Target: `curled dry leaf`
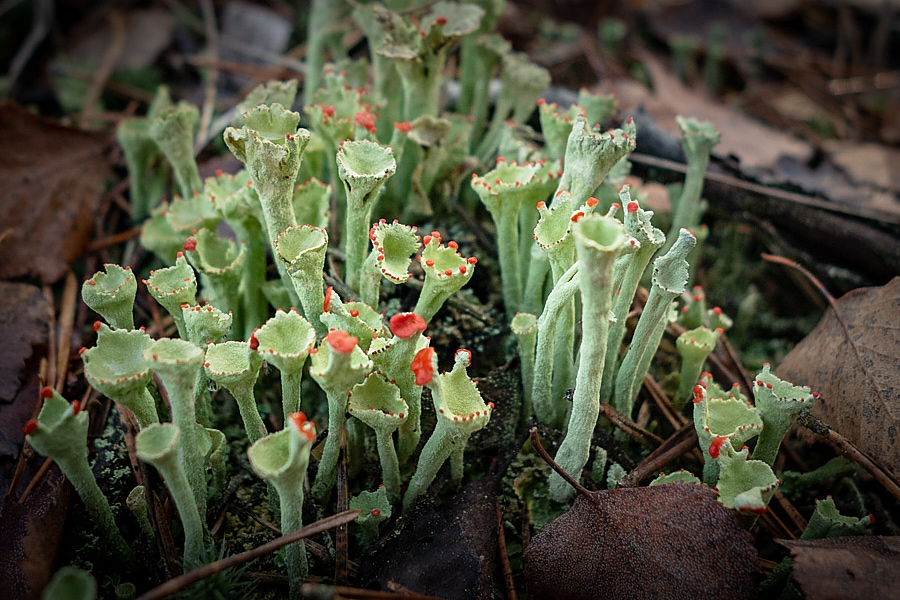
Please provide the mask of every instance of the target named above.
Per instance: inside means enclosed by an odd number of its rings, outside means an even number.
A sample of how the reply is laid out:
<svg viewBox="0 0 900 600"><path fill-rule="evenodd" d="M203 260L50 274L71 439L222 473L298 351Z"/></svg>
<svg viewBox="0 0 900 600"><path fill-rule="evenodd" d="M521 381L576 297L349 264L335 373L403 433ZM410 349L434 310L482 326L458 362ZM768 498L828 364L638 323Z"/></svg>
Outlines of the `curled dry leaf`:
<svg viewBox="0 0 900 600"><path fill-rule="evenodd" d="M896 581L900 568L900 537L855 536L814 540L780 540L781 544L789 549L794 560L792 574L808 600L872 600L884 598L896 598Z"/></svg>
<svg viewBox="0 0 900 600"><path fill-rule="evenodd" d="M777 370L778 376L799 385L806 385L823 395L813 407L813 413L889 471L895 480L900 480L900 372L900 276L883 286L857 289L837 300L840 317L830 308L815 329L789 353Z"/></svg>
<svg viewBox="0 0 900 600"><path fill-rule="evenodd" d="M16 103L8 101L0 103L0 129L3 133L4 143L0 145L0 215L4 216L0 229L0 278L39 276L46 282L55 282L63 276L69 262L78 256L89 239L94 219L109 172L109 164L105 154L107 139L103 136L65 127L55 121L35 115Z"/></svg>
<svg viewBox="0 0 900 600"><path fill-rule="evenodd" d="M534 597L546 600L676 598L753 598L754 576L757 571L757 553L750 536L741 526L736 512L724 507L711 489L694 484L672 483L659 486L608 490L579 495L570 510L544 527L525 550L527 584Z"/></svg>

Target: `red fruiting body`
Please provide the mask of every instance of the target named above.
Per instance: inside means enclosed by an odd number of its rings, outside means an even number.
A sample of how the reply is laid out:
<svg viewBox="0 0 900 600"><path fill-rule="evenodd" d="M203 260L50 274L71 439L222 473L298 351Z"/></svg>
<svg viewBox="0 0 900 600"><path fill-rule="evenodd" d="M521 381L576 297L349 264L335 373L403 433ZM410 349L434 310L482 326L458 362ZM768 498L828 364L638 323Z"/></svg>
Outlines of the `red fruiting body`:
<svg viewBox="0 0 900 600"><path fill-rule="evenodd" d="M102 325L103 324L99 321L95 321L93 325L93 329L95 332L99 331Z"/></svg>
<svg viewBox="0 0 900 600"><path fill-rule="evenodd" d="M470 265L474 265L477 264L477 258L473 257L469 257L467 260L467 261Z"/></svg>
<svg viewBox="0 0 900 600"><path fill-rule="evenodd" d="M376 509L378 508L370 510L373 517L380 517L381 513L380 509Z"/></svg>
<svg viewBox="0 0 900 600"><path fill-rule="evenodd" d="M31 419L25 423L22 430L24 435L29 435L38 427L38 423L36 419Z"/></svg>
<svg viewBox="0 0 900 600"><path fill-rule="evenodd" d="M409 133L413 129L413 125L409 122L398 122L394 123L394 127L404 133Z"/></svg>
<svg viewBox="0 0 900 600"><path fill-rule="evenodd" d="M335 107L333 106L323 106L322 108L323 116L328 117L333 117L335 113Z"/></svg>
<svg viewBox="0 0 900 600"><path fill-rule="evenodd" d="M49 387L43 387L40 393L41 398L48 399L52 397L53 395L53 389Z"/></svg>
<svg viewBox="0 0 900 600"><path fill-rule="evenodd" d="M447 24L447 18L443 16L438 16L435 21L437 25L442 26Z"/></svg>
<svg viewBox="0 0 900 600"><path fill-rule="evenodd" d="M358 343L358 339L346 332L341 330L333 330L327 334L324 339L333 350L342 354L347 354L351 352Z"/></svg>
<svg viewBox="0 0 900 600"><path fill-rule="evenodd" d="M431 267L433 267L435 263L434 264L434 260L430 259L427 259L426 262L426 266Z"/></svg>
<svg viewBox="0 0 900 600"><path fill-rule="evenodd" d="M728 438L725 436L717 436L710 445L708 450L709 454L712 458L718 458L722 446Z"/></svg>
<svg viewBox="0 0 900 600"><path fill-rule="evenodd" d="M333 290L333 286L329 286L326 291L324 296L323 311L327 313Z"/></svg>
<svg viewBox="0 0 900 600"><path fill-rule="evenodd" d="M72 409L73 411L73 415L78 415L81 409L81 404L80 400L75 399L71 404Z"/></svg>
<svg viewBox="0 0 900 600"><path fill-rule="evenodd" d="M717 316L721 315L723 311L722 310L720 307L717 306L713 308L713 313Z"/></svg>
<svg viewBox="0 0 900 600"><path fill-rule="evenodd" d="M468 367L471 363L472 355L473 357L472 352L467 349L463 348L460 348L455 352L454 357L455 358L461 353L466 353L467 355L467 359L466 364Z"/></svg>
<svg viewBox="0 0 900 600"><path fill-rule="evenodd" d="M421 386L427 384L433 379L434 375L433 360L434 348L430 347L426 347L419 351L415 356L410 367L415 374L415 384Z"/></svg>
<svg viewBox="0 0 900 600"><path fill-rule="evenodd" d="M537 203L536 208L540 210L546 206L546 203L543 201L541 201Z"/></svg>
<svg viewBox="0 0 900 600"><path fill-rule="evenodd" d="M451 241L447 243L447 245L448 247L454 249L458 249L458 245L457 242L453 241Z"/></svg>
<svg viewBox="0 0 900 600"><path fill-rule="evenodd" d="M639 207L639 206L638 202L634 201L632 201L627 204L627 212L632 213L637 211Z"/></svg>
<svg viewBox="0 0 900 600"><path fill-rule="evenodd" d="M376 133L375 119L374 115L366 110L364 111L359 111L355 113L354 118L357 124L371 133Z"/></svg>
<svg viewBox="0 0 900 600"><path fill-rule="evenodd" d="M355 309L351 309L349 312L350 316L353 317L358 317L359 313L359 311Z"/></svg>
<svg viewBox="0 0 900 600"><path fill-rule="evenodd" d="M693 395L693 402L698 403L702 401L703 397L703 386L699 384L694 386Z"/></svg>
<svg viewBox="0 0 900 600"><path fill-rule="evenodd" d="M393 315L389 321L392 334L402 339L406 339L418 331L424 331L427 326L423 317L413 312L406 312Z"/></svg>
<svg viewBox="0 0 900 600"><path fill-rule="evenodd" d="M427 246L431 242L432 238L432 236L430 235L426 235L423 239L423 244Z"/></svg>
<svg viewBox="0 0 900 600"><path fill-rule="evenodd" d="M190 237L184 242L183 247L183 251L192 251L196 250L197 243L196 238Z"/></svg>
<svg viewBox="0 0 900 600"><path fill-rule="evenodd" d="M599 204L599 200L593 197L590 197L586 202L587 206L589 207L593 207Z"/></svg>
<svg viewBox="0 0 900 600"><path fill-rule="evenodd" d="M579 210L572 214L571 220L573 223L577 223L580 218L584 216L584 212Z"/></svg>
<svg viewBox="0 0 900 600"><path fill-rule="evenodd" d="M253 333L250 337L249 342L249 346L251 350L257 350L257 349L259 345L258 339L256 337Z"/></svg>

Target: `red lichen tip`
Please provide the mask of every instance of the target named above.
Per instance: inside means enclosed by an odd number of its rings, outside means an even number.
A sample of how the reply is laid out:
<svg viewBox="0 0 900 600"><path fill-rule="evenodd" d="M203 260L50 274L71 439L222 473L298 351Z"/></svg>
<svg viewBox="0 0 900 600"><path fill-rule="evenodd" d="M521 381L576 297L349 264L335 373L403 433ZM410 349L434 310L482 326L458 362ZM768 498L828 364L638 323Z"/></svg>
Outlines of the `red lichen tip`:
<svg viewBox="0 0 900 600"><path fill-rule="evenodd" d="M440 26L446 25L447 23L447 18L444 16L438 16L435 20L436 24Z"/></svg>
<svg viewBox="0 0 900 600"><path fill-rule="evenodd" d="M598 204L599 204L599 200L598 199L594 197L589 197L586 202L587 206L592 208Z"/></svg>
<svg viewBox="0 0 900 600"><path fill-rule="evenodd" d="M698 384L694 386L693 395L693 402L698 403L703 400L704 388L702 385Z"/></svg>
<svg viewBox="0 0 900 600"><path fill-rule="evenodd" d="M24 435L30 435L38 426L38 421L35 419L29 419L25 424L22 430Z"/></svg>
<svg viewBox="0 0 900 600"><path fill-rule="evenodd" d="M327 312L332 295L333 291L333 286L329 286L326 291L324 297L323 312Z"/></svg>
<svg viewBox="0 0 900 600"><path fill-rule="evenodd" d="M718 435L711 443L708 450L709 454L712 458L718 458L722 447L725 442L728 438L725 436Z"/></svg>
<svg viewBox="0 0 900 600"><path fill-rule="evenodd" d="M434 378L434 368L433 364L434 348L430 347L426 347L419 351L415 356L410 366L415 375L415 384L421 386L427 384Z"/></svg>
<svg viewBox="0 0 900 600"><path fill-rule="evenodd" d="M327 334L324 339L334 351L344 354L349 354L359 342L357 338L342 330L333 330Z"/></svg>
<svg viewBox="0 0 900 600"><path fill-rule="evenodd" d="M359 315L359 311L356 309L351 309L349 312L350 316L353 317L358 317Z"/></svg>
<svg viewBox="0 0 900 600"><path fill-rule="evenodd" d="M310 442L315 440L315 436L313 423L307 419L306 415L301 411L289 415L289 419L298 432L306 437Z"/></svg>
<svg viewBox="0 0 900 600"><path fill-rule="evenodd" d="M545 201L539 201L536 206L537 209L539 210L545 207L546 205Z"/></svg>
<svg viewBox="0 0 900 600"><path fill-rule="evenodd" d="M635 201L630 201L627 205L627 212L632 213L636 212L639 208L639 203Z"/></svg>
<svg viewBox="0 0 900 600"><path fill-rule="evenodd" d="M97 333L100 329L102 325L101 321L97 320L99 321L95 321L93 325L93 330Z"/></svg>
<svg viewBox="0 0 900 600"><path fill-rule="evenodd" d="M76 400L72 401L71 404L73 415L78 415L81 409L81 401L76 399Z"/></svg>
<svg viewBox="0 0 900 600"><path fill-rule="evenodd" d="M381 516L381 510L376 508L371 510L371 515L376 518Z"/></svg>
<svg viewBox="0 0 900 600"><path fill-rule="evenodd" d="M579 210L572 214L571 220L573 223L577 223L579 219L585 216L584 212Z"/></svg>
<svg viewBox="0 0 900 600"><path fill-rule="evenodd" d="M255 332L250 336L249 341L249 346L251 350L257 350L259 345L258 339L256 338L255 333Z"/></svg>
<svg viewBox="0 0 900 600"><path fill-rule="evenodd" d="M184 242L182 247L184 251L192 251L196 250L197 243L196 238L190 237Z"/></svg>
<svg viewBox="0 0 900 600"><path fill-rule="evenodd" d="M423 317L413 312L397 313L389 321L392 334L399 338L404 339L408 338L418 331L424 331L427 325Z"/></svg>
<svg viewBox="0 0 900 600"><path fill-rule="evenodd" d="M51 387L47 386L48 387L43 387L40 393L41 398L46 399L50 399L53 395L53 390Z"/></svg>
<svg viewBox="0 0 900 600"><path fill-rule="evenodd" d="M362 111L355 112L354 118L357 124L371 133L376 133L375 116L367 110Z"/></svg>
<svg viewBox="0 0 900 600"><path fill-rule="evenodd" d="M413 129L413 125L409 122L403 121L405 122L395 122L394 125L395 128L404 133L409 133Z"/></svg>
<svg viewBox="0 0 900 600"><path fill-rule="evenodd" d="M328 117L333 117L335 113L335 108L333 105L325 106L323 104L322 109L323 116Z"/></svg>

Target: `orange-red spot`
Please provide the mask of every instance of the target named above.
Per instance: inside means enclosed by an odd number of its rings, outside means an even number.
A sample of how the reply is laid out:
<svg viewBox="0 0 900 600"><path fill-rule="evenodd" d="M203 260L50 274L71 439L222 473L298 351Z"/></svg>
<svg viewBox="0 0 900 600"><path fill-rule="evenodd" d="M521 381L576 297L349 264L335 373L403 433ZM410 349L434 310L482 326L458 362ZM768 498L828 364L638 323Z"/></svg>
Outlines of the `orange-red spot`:
<svg viewBox="0 0 900 600"><path fill-rule="evenodd" d="M438 16L435 21L437 25L442 26L447 24L447 18L444 16Z"/></svg>
<svg viewBox="0 0 900 600"><path fill-rule="evenodd" d="M587 206L592 208L598 204L599 204L599 200L598 199L594 197L590 197L586 202Z"/></svg>
<svg viewBox="0 0 900 600"><path fill-rule="evenodd" d="M712 458L718 458L721 448L727 439L727 436L717 436L710 445L708 450L709 454Z"/></svg>
<svg viewBox="0 0 900 600"><path fill-rule="evenodd" d="M409 133L413 129L413 125L409 122L403 121L405 122L395 122L394 125L395 128L404 133Z"/></svg>
<svg viewBox="0 0 900 600"><path fill-rule="evenodd" d="M81 409L81 401L76 399L71 404L73 412L73 415L78 415Z"/></svg>
<svg viewBox="0 0 900 600"><path fill-rule="evenodd" d="M53 395L53 389L49 387L43 387L40 393L41 398L48 399L52 397Z"/></svg>
<svg viewBox="0 0 900 600"><path fill-rule="evenodd" d="M693 402L698 403L702 401L703 397L703 393L704 389L702 385L696 384L693 390Z"/></svg>
<svg viewBox="0 0 900 600"><path fill-rule="evenodd" d="M406 339L418 331L424 331L427 325L423 317L413 312L406 312L404 313L399 313L391 317L390 322L391 333L401 339Z"/></svg>
<svg viewBox="0 0 900 600"><path fill-rule="evenodd" d="M323 307L323 312L327 312L332 295L333 291L333 286L329 286L325 293Z"/></svg>
<svg viewBox="0 0 900 600"><path fill-rule="evenodd" d="M31 419L25 423L22 430L24 435L30 435L38 426L38 421L34 419Z"/></svg>
<svg viewBox="0 0 900 600"><path fill-rule="evenodd" d="M358 339L346 332L341 330L333 330L325 336L324 340L330 345L333 350L342 354L347 354L351 352L358 343Z"/></svg>
<svg viewBox="0 0 900 600"><path fill-rule="evenodd" d="M430 347L426 347L418 352L415 356L410 367L415 374L415 384L421 386L427 384L433 379L434 375L433 357L434 353L434 348Z"/></svg>
<svg viewBox="0 0 900 600"><path fill-rule="evenodd" d="M254 333L250 335L249 342L249 346L251 350L257 350L259 343Z"/></svg>
<svg viewBox="0 0 900 600"><path fill-rule="evenodd" d="M350 316L352 317L356 317L359 315L359 311L356 309L351 309L349 312Z"/></svg>
<svg viewBox="0 0 900 600"><path fill-rule="evenodd" d="M355 113L354 118L357 124L364 128L371 133L376 133L375 116L366 110L363 111L359 111Z"/></svg>

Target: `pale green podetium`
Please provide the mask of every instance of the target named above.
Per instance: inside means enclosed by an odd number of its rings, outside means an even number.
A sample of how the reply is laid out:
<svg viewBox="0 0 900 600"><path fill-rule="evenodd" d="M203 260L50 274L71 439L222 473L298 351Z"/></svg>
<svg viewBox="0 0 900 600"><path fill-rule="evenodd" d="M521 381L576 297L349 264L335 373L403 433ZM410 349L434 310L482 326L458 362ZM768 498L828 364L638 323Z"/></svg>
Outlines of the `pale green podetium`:
<svg viewBox="0 0 900 600"><path fill-rule="evenodd" d="M27 441L38 453L53 459L72 484L82 500L91 519L110 546L110 553L130 566L134 564L135 557L119 530L107 499L99 487L88 462L87 436L89 423L88 413L80 410L80 401L68 402L51 388L44 388L41 393L44 403L37 419L28 421L23 430Z"/></svg>
<svg viewBox="0 0 900 600"><path fill-rule="evenodd" d="M266 361L279 369L281 376L283 415L286 423L289 415L301 411L301 382L304 365L316 341L316 331L309 322L292 309L288 311L278 310L275 315L253 334L258 343L256 350Z"/></svg>
<svg viewBox="0 0 900 600"><path fill-rule="evenodd" d="M682 293L687 285L689 274L689 266L685 258L696 243L696 239L687 229L682 229L676 242L668 253L656 259L653 264L652 283L649 296L632 338L629 348L618 370L615 383L615 408L627 417L631 417L634 400L640 388L641 383L667 323L667 314L673 300Z"/></svg>
<svg viewBox="0 0 900 600"><path fill-rule="evenodd" d="M350 393L348 410L352 416L358 419L374 430L382 472L382 481L386 489L387 496L392 504L400 500L400 475L398 459L393 439L393 433L409 415L408 405L400 396L400 391L397 386L389 382L378 372L368 373L364 382L353 387Z"/></svg>
<svg viewBox="0 0 900 600"><path fill-rule="evenodd" d="M168 311L177 327L179 335L182 339L188 339L182 312L183 305L193 306L196 302L197 288L197 279L194 271L187 262L182 252L178 252L175 265L150 272L150 277L144 281L152 297Z"/></svg>
<svg viewBox="0 0 900 600"><path fill-rule="evenodd" d="M440 309L449 297L469 282L473 275L478 260L474 257L464 258L458 250L458 244L452 240L443 245L440 232L434 231L423 237L423 249L418 259L425 274L425 280L413 312L419 315L428 323Z"/></svg>
<svg viewBox="0 0 900 600"><path fill-rule="evenodd" d="M137 287L136 278L130 268L123 268L115 264L106 264L103 271L99 271L90 279L84 282L82 289L82 298L87 306L102 316L114 329L134 330L133 308Z"/></svg>
<svg viewBox="0 0 900 600"><path fill-rule="evenodd" d="M757 374L753 389L755 404L762 416L763 428L754 451L754 459L773 465L782 441L802 408L811 408L817 398L806 386L796 386L780 379L771 372L769 363L765 363L761 372Z"/></svg>
<svg viewBox="0 0 900 600"><path fill-rule="evenodd" d="M192 492L179 450L179 439L181 432L179 426L169 423L150 425L141 431L135 440L136 455L143 461L151 464L158 469L166 484L178 510L185 536L184 561L186 567L190 568L202 565L204 527L196 501Z"/></svg>
<svg viewBox="0 0 900 600"><path fill-rule="evenodd" d="M733 447L740 447L761 432L763 425L759 412L741 399L733 397L723 398L710 396L707 387L713 387L704 382L695 386L693 392L693 419L698 438L698 442L704 457L703 481L709 485L715 485L719 472L719 463L712 454L718 455L720 446L726 438Z"/></svg>
<svg viewBox="0 0 900 600"><path fill-rule="evenodd" d="M201 348L186 340L164 338L156 341L144 351L143 356L160 379L168 395L173 422L180 429L179 444L179 459L183 465L199 511L203 522L206 512L206 480L205 459L210 442L204 427L197 422L196 402L198 394L196 388L205 353Z"/></svg>
<svg viewBox="0 0 900 600"><path fill-rule="evenodd" d="M451 482L455 485L459 484L463 476L465 447L469 437L488 423L494 403L485 404L475 384L465 371L471 360L471 352L462 348L456 352L454 367L449 373L437 374L437 358L433 348L428 347L418 352L411 366L416 375L416 384L426 385L431 389L437 420L436 426L421 453L416 471L410 482L403 499L403 511L408 512L414 505L417 497L423 493L433 481L444 462L449 458L451 462Z"/></svg>
<svg viewBox="0 0 900 600"><path fill-rule="evenodd" d="M276 255L290 277L292 288L300 299L306 318L315 328L318 335L324 335L327 331L319 316L324 310L323 272L328 242L327 232L323 229L310 225L290 226L280 234L275 241Z"/></svg>
<svg viewBox="0 0 900 600"><path fill-rule="evenodd" d="M105 325L97 323L97 345L81 353L85 376L92 387L132 412L140 428L159 421L154 400L147 388L151 378L151 366L143 357L143 352L152 345L153 340L141 330L112 330Z"/></svg>
<svg viewBox="0 0 900 600"><path fill-rule="evenodd" d="M691 398L694 387L699 380L705 362L710 353L714 350L718 339L722 333L721 329L714 331L702 325L695 329L689 330L680 335L676 340L676 347L682 359L680 374L679 387L673 404L677 409L681 409L689 398Z"/></svg>
<svg viewBox="0 0 900 600"><path fill-rule="evenodd" d="M346 282L354 291L359 289L361 272L369 239L368 233L372 222L372 211L385 183L396 171L397 165L394 158L392 149L367 140L342 142L336 157L339 177L343 183L347 201L343 237L346 255Z"/></svg>
<svg viewBox="0 0 900 600"><path fill-rule="evenodd" d="M229 391L237 403L248 438L252 444L267 434L266 428L259 414L254 393L254 388L263 360L254 347L257 342L252 336L250 342L232 341L208 345L203 365L209 378Z"/></svg>
<svg viewBox="0 0 900 600"><path fill-rule="evenodd" d="M582 320L584 334L580 351L580 365L576 377L575 392L567 433L555 457L556 463L576 480L580 479L582 469L587 463L593 431L599 415L599 400L607 342L612 293L613 269L618 251L628 240L624 227L619 221L605 216L591 215L578 220L573 229L578 255L578 279L582 300ZM550 496L559 501L569 500L576 491L554 471L550 479Z"/></svg>
<svg viewBox="0 0 900 600"><path fill-rule="evenodd" d="M372 370L373 364L359 347L356 338L341 330L333 330L326 335L317 349L312 352L310 375L327 394L329 421L328 432L312 491L313 496L321 505L326 502L336 481L336 468L345 427L348 404L348 395L353 386L360 382L368 372Z"/></svg>
<svg viewBox="0 0 900 600"><path fill-rule="evenodd" d="M281 525L282 535L301 529L304 498L304 480L308 466L310 451L316 438L316 431L313 423L307 420L304 412L290 414L284 430L266 436L254 443L248 450L248 456L254 472L277 490L280 501ZM287 546L285 560L287 566L291 600L300 598L300 587L308 577L308 566L305 542L300 540Z"/></svg>

